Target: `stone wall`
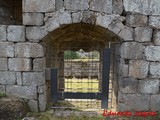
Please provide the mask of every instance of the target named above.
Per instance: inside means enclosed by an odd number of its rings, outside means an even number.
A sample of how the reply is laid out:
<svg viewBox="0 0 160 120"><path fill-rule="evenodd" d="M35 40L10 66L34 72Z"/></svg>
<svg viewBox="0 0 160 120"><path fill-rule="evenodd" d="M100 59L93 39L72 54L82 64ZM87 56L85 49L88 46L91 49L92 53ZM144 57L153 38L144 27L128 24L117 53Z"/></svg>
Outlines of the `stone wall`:
<svg viewBox="0 0 160 120"><path fill-rule="evenodd" d="M117 56L115 69L116 73L114 80L115 86L117 85L117 89L115 91L117 99L117 106L119 111L147 111L152 110L156 111L160 110L160 89L159 91L160 83L160 45L160 5L159 0L143 0L145 1L136 0L79 0L22 0L23 4L23 25L0 25L0 91L4 92L8 95L13 95L25 99L32 111L44 111L46 104L46 87L47 89L44 73L45 66L58 68L59 64L57 61L59 52L63 41L74 41L72 45L76 46L77 41L86 42L93 43L91 47L96 48L103 48L102 46L108 47L108 42L115 42L119 41L119 46L115 49ZM47 60L46 65L45 60Z"/></svg>

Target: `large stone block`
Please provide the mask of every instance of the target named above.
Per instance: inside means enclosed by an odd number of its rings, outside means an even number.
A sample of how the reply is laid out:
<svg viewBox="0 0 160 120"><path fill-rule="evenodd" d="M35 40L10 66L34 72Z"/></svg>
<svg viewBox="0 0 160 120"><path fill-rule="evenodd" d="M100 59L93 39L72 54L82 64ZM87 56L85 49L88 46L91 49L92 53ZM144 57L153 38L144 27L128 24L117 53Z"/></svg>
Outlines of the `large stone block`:
<svg viewBox="0 0 160 120"><path fill-rule="evenodd" d="M44 55L44 50L42 46L43 45L41 45L37 43L17 43L15 46L15 56L18 57L30 57L34 58L39 57L43 57Z"/></svg>
<svg viewBox="0 0 160 120"><path fill-rule="evenodd" d="M42 58L36 58L38 59L34 59L33 62L33 71L43 71L45 67L45 60Z"/></svg>
<svg viewBox="0 0 160 120"><path fill-rule="evenodd" d="M40 105L39 103L39 107L40 111L45 111L46 109L47 103L47 99L46 101L47 96L45 92L44 94L39 94L39 98L38 98Z"/></svg>
<svg viewBox="0 0 160 120"><path fill-rule="evenodd" d="M25 41L25 26L18 26L10 25L7 30L8 34L7 33L8 36L7 37L8 41L18 42L22 42Z"/></svg>
<svg viewBox="0 0 160 120"><path fill-rule="evenodd" d="M73 11L83 10L87 10L89 7L89 0L65 0L64 3L64 7L69 10L75 10Z"/></svg>
<svg viewBox="0 0 160 120"><path fill-rule="evenodd" d="M71 14L67 11L63 11L61 12L60 10L58 17L60 25L67 24L71 24L72 22Z"/></svg>
<svg viewBox="0 0 160 120"><path fill-rule="evenodd" d="M139 80L139 84L138 89L139 93L148 93L152 94L157 93L159 92L159 88L160 84L159 85L160 81L157 79L158 80L154 80L150 79L152 80Z"/></svg>
<svg viewBox="0 0 160 120"><path fill-rule="evenodd" d="M2 25L0 25L0 41L6 41L7 37L7 32L6 34L7 29L6 31L7 27L8 26Z"/></svg>
<svg viewBox="0 0 160 120"><path fill-rule="evenodd" d="M133 41L134 32L133 28L129 27L126 26L125 28L120 31L119 36L125 41Z"/></svg>
<svg viewBox="0 0 160 120"><path fill-rule="evenodd" d="M123 0L124 7L126 12L138 13L148 15L160 15L160 4L159 0Z"/></svg>
<svg viewBox="0 0 160 120"><path fill-rule="evenodd" d="M120 22L116 20L117 21L113 21L109 26L108 29L117 35L120 31L124 29L125 27L122 22Z"/></svg>
<svg viewBox="0 0 160 120"><path fill-rule="evenodd" d="M77 23L81 22L82 18L82 12L75 12L77 13L72 13L72 21L73 23Z"/></svg>
<svg viewBox="0 0 160 120"><path fill-rule="evenodd" d="M119 88L122 93L137 93L138 87L138 81L136 79L132 78L125 78L119 81Z"/></svg>
<svg viewBox="0 0 160 120"><path fill-rule="evenodd" d="M63 8L64 0L55 0L55 7L56 11L62 8Z"/></svg>
<svg viewBox="0 0 160 120"><path fill-rule="evenodd" d="M150 26L155 28L160 29L160 17L158 16L150 16L149 19L149 24Z"/></svg>
<svg viewBox="0 0 160 120"><path fill-rule="evenodd" d="M119 94L118 97L118 110L121 111L133 111L131 112L136 111L147 111L149 110L150 96L149 94Z"/></svg>
<svg viewBox="0 0 160 120"><path fill-rule="evenodd" d="M126 25L133 27L141 27L149 25L148 24L148 17L145 15L127 15L126 18Z"/></svg>
<svg viewBox="0 0 160 120"><path fill-rule="evenodd" d="M160 94L155 94L157 95L151 95L151 100L150 107L151 111L160 111Z"/></svg>
<svg viewBox="0 0 160 120"><path fill-rule="evenodd" d="M135 42L124 42L126 43L122 43L121 48L120 52L121 50L121 56L122 58L131 59L141 59L143 56L144 46L142 44Z"/></svg>
<svg viewBox="0 0 160 120"><path fill-rule="evenodd" d="M0 72L0 84L7 85L14 85L16 82L15 72L11 72L3 71L4 72Z"/></svg>
<svg viewBox="0 0 160 120"><path fill-rule="evenodd" d="M143 60L130 60L129 63L129 76L135 78L142 79L147 77L148 76L148 72L149 62L147 62Z"/></svg>
<svg viewBox="0 0 160 120"><path fill-rule="evenodd" d="M8 42L0 42L0 49L1 53L0 51L0 57L14 57L14 43Z"/></svg>
<svg viewBox="0 0 160 120"><path fill-rule="evenodd" d="M38 105L38 101L36 100L31 99L30 101L29 99L28 105L30 109L30 111L35 112L39 112ZM40 104L41 104L41 103L40 102Z"/></svg>
<svg viewBox="0 0 160 120"><path fill-rule="evenodd" d="M26 38L29 40L40 40L45 36L47 35L47 31L43 28L39 27L26 27Z"/></svg>
<svg viewBox="0 0 160 120"><path fill-rule="evenodd" d="M53 12L55 9L55 0L44 0L46 1L42 0L37 0L39 1L35 0L23 0L23 5L24 9L23 7L23 12Z"/></svg>
<svg viewBox="0 0 160 120"><path fill-rule="evenodd" d="M91 10L100 12L104 12L110 14L112 13L112 0L100 0L102 1L96 0L92 0L90 4L91 7L90 8Z"/></svg>
<svg viewBox="0 0 160 120"><path fill-rule="evenodd" d="M9 70L14 71L30 71L31 69L31 60L26 58L10 58L8 63L9 65Z"/></svg>
<svg viewBox="0 0 160 120"><path fill-rule="evenodd" d="M147 60L152 61L160 61L160 46L147 46L145 49L145 55Z"/></svg>
<svg viewBox="0 0 160 120"><path fill-rule="evenodd" d="M153 30L149 27L138 27L136 28L135 29L135 41L142 42L150 42L152 37L152 32Z"/></svg>
<svg viewBox="0 0 160 120"><path fill-rule="evenodd" d="M153 38L154 44L158 46L160 46L160 31L156 30L154 33Z"/></svg>
<svg viewBox="0 0 160 120"><path fill-rule="evenodd" d="M20 72L16 72L16 81L17 85L18 85L22 86L23 84L22 77L22 73Z"/></svg>
<svg viewBox="0 0 160 120"><path fill-rule="evenodd" d="M5 85L0 85L0 93L5 93L6 92L5 89Z"/></svg>
<svg viewBox="0 0 160 120"><path fill-rule="evenodd" d="M7 58L0 58L0 70L8 70L8 62Z"/></svg>
<svg viewBox="0 0 160 120"><path fill-rule="evenodd" d="M43 25L43 21L44 15L41 13L23 13L23 24L26 25Z"/></svg>
<svg viewBox="0 0 160 120"><path fill-rule="evenodd" d="M160 78L160 63L156 63L152 62L151 64L150 62L150 68L149 66L150 70L149 68L150 77L155 78Z"/></svg>
<svg viewBox="0 0 160 120"><path fill-rule="evenodd" d="M22 98L29 99L37 99L37 88L33 86L23 86L14 85L10 86L6 86L6 94L9 95Z"/></svg>
<svg viewBox="0 0 160 120"><path fill-rule="evenodd" d="M123 11L123 1L121 0L112 0L112 8L113 6L112 11L113 9L113 14L120 14L121 15Z"/></svg>
<svg viewBox="0 0 160 120"><path fill-rule="evenodd" d="M125 64L121 64L117 63L119 64L118 70L119 69L118 73L123 77L128 77L129 70L128 72L128 70L129 66ZM117 68L117 66L115 66L115 71Z"/></svg>
<svg viewBox="0 0 160 120"><path fill-rule="evenodd" d="M40 86L45 84L45 76L44 72L24 72L23 75L23 85L32 86Z"/></svg>

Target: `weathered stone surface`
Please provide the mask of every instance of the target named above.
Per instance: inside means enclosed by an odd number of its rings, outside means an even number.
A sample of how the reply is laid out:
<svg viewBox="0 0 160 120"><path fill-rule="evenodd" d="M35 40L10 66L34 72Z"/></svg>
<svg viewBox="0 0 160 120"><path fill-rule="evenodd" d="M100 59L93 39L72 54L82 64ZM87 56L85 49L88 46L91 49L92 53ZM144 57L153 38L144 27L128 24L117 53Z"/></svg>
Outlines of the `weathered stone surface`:
<svg viewBox="0 0 160 120"><path fill-rule="evenodd" d="M15 72L10 72L4 71L6 72L0 72L0 84L7 85L14 85L16 82Z"/></svg>
<svg viewBox="0 0 160 120"><path fill-rule="evenodd" d="M9 65L9 70L10 70L13 71L11 70L16 71L30 71L31 69L31 60L26 58L10 58L8 63Z"/></svg>
<svg viewBox="0 0 160 120"><path fill-rule="evenodd" d="M124 64L119 64L119 69L118 73L123 77L128 77L128 73L129 73L128 69L128 65ZM117 69L117 66L115 66L115 69Z"/></svg>
<svg viewBox="0 0 160 120"><path fill-rule="evenodd" d="M26 27L26 38L30 40L40 40L45 36L47 35L47 32L44 28L40 27Z"/></svg>
<svg viewBox="0 0 160 120"><path fill-rule="evenodd" d="M149 27L138 27L136 28L135 29L135 41L142 42L150 42L152 37L152 32L153 30Z"/></svg>
<svg viewBox="0 0 160 120"><path fill-rule="evenodd" d="M39 101L35 100L31 99L33 100L29 100L28 105L30 109L30 111L34 112L38 112L39 111L38 108L38 102Z"/></svg>
<svg viewBox="0 0 160 120"><path fill-rule="evenodd" d="M113 14L122 14L123 10L123 1L121 0L112 0L113 7L112 5L113 9L112 7L113 11Z"/></svg>
<svg viewBox="0 0 160 120"><path fill-rule="evenodd" d="M157 30L154 32L153 39L154 44L160 46L160 31Z"/></svg>
<svg viewBox="0 0 160 120"><path fill-rule="evenodd" d="M150 107L151 111L160 111L160 94L156 94L158 95L151 95L151 102Z"/></svg>
<svg viewBox="0 0 160 120"><path fill-rule="evenodd" d="M131 59L141 59L143 56L144 46L142 44L135 42L124 42L126 43L122 43L121 48L121 56L122 58Z"/></svg>
<svg viewBox="0 0 160 120"><path fill-rule="evenodd" d="M130 77L142 79L147 77L148 76L148 72L149 62L147 62L143 60L130 60L129 63L129 75Z"/></svg>
<svg viewBox="0 0 160 120"><path fill-rule="evenodd" d="M5 85L0 85L0 93L5 93L6 92L5 89Z"/></svg>
<svg viewBox="0 0 160 120"><path fill-rule="evenodd" d="M0 70L8 70L8 65L7 58L0 58Z"/></svg>
<svg viewBox="0 0 160 120"><path fill-rule="evenodd" d="M160 29L160 17L158 16L150 16L149 19L149 24L150 26L155 28Z"/></svg>
<svg viewBox="0 0 160 120"><path fill-rule="evenodd" d="M34 59L33 62L33 71L43 71L45 67L45 60L42 58L36 58L38 59Z"/></svg>
<svg viewBox="0 0 160 120"><path fill-rule="evenodd" d="M23 0L23 4L24 8L23 7L23 12L53 12L55 9L55 0L44 0L46 1L42 0L37 0L39 1L35 0Z"/></svg>
<svg viewBox="0 0 160 120"><path fill-rule="evenodd" d="M72 21L73 23L77 23L81 22L82 18L82 12L78 12L76 13L72 13Z"/></svg>
<svg viewBox="0 0 160 120"><path fill-rule="evenodd" d="M152 94L160 92L159 91L159 87L160 83L159 85L160 81L157 79L158 80L154 80L150 79L152 80L139 80L139 84L138 89L139 93L151 93Z"/></svg>
<svg viewBox="0 0 160 120"><path fill-rule="evenodd" d="M119 36L125 41L133 41L134 32L133 28L129 27L126 26L125 28L120 31Z"/></svg>
<svg viewBox="0 0 160 120"><path fill-rule="evenodd" d="M19 86L23 85L22 78L22 73L20 72L16 72L16 81L17 85L21 85Z"/></svg>
<svg viewBox="0 0 160 120"><path fill-rule="evenodd" d="M145 49L145 55L147 60L152 61L160 61L160 53L159 55L160 51L160 46L147 46Z"/></svg>
<svg viewBox="0 0 160 120"><path fill-rule="evenodd" d="M85 10L89 8L89 0L65 0L64 3L64 7L69 10L75 10L73 11L77 10L75 11L80 10Z"/></svg>
<svg viewBox="0 0 160 120"><path fill-rule="evenodd" d="M43 93L46 91L46 86L44 85L40 86L38 86L38 93L42 94Z"/></svg>
<svg viewBox="0 0 160 120"><path fill-rule="evenodd" d="M102 1L96 0L92 0L90 4L91 7L89 8L94 11L103 12L111 14L112 12L112 0L100 0Z"/></svg>
<svg viewBox="0 0 160 120"><path fill-rule="evenodd" d="M135 13L139 13L147 15L160 15L160 5L159 0L146 0L140 1L142 0L125 0L123 1L124 5L125 11Z"/></svg>
<svg viewBox="0 0 160 120"><path fill-rule="evenodd" d="M125 26L121 23L123 22L120 22L116 20L114 21L109 25L108 29L117 35L122 29L124 29Z"/></svg>
<svg viewBox="0 0 160 120"><path fill-rule="evenodd" d="M150 76L153 78L159 78L160 76L160 63L154 63L154 62L150 64L150 71L149 69L150 73Z"/></svg>
<svg viewBox="0 0 160 120"><path fill-rule="evenodd" d="M87 23L94 25L96 22L96 17L97 17L93 11L83 11L82 14L82 22Z"/></svg>
<svg viewBox="0 0 160 120"><path fill-rule="evenodd" d="M22 42L25 41L25 26L18 26L10 25L7 30L8 34L7 33L8 36L7 37L8 41L18 42Z"/></svg>
<svg viewBox="0 0 160 120"><path fill-rule="evenodd" d="M13 96L20 97L21 98L32 99L36 99L37 97L37 88L33 86L23 86L14 85L10 86L6 86L6 94Z"/></svg>
<svg viewBox="0 0 160 120"><path fill-rule="evenodd" d="M0 41L6 41L7 37L7 32L6 34L7 29L6 31L7 27L8 26L2 25L0 25Z"/></svg>
<svg viewBox="0 0 160 120"><path fill-rule="evenodd" d="M127 15L126 18L126 25L133 27L140 27L147 26L148 22L148 17L145 15Z"/></svg>
<svg viewBox="0 0 160 120"><path fill-rule="evenodd" d="M46 97L47 98L45 93L43 94L39 94L39 99L38 97L39 103L42 103L38 105L40 106L39 107L40 111L45 111L46 109L46 104L47 106L46 102L47 103Z"/></svg>
<svg viewBox="0 0 160 120"><path fill-rule="evenodd" d="M61 12L60 10L58 18L59 20L60 25L67 24L71 24L72 23L71 14L67 11L63 11Z"/></svg>
<svg viewBox="0 0 160 120"><path fill-rule="evenodd" d="M44 50L42 46L40 44L36 43L17 43L15 46L15 53L16 57L30 57L34 58L39 57L43 57L44 55Z"/></svg>
<svg viewBox="0 0 160 120"><path fill-rule="evenodd" d="M55 0L55 7L56 11L62 8L63 8L64 0Z"/></svg>
<svg viewBox="0 0 160 120"><path fill-rule="evenodd" d="M118 110L121 111L133 111L131 112L136 111L148 111L149 109L150 95L144 94L119 94L118 98L119 98Z"/></svg>
<svg viewBox="0 0 160 120"><path fill-rule="evenodd" d="M138 81L136 79L132 78L125 78L119 81L119 88L121 92L122 90L122 93L137 93L138 87Z"/></svg>
<svg viewBox="0 0 160 120"><path fill-rule="evenodd" d="M0 51L0 57L14 57L14 43L8 42L0 42L0 49L1 53Z"/></svg>
<svg viewBox="0 0 160 120"><path fill-rule="evenodd" d="M41 13L23 13L23 24L26 25L43 25L43 21L44 15Z"/></svg>
<svg viewBox="0 0 160 120"><path fill-rule="evenodd" d="M23 75L23 85L32 86L39 86L44 85L45 81L45 77L44 72L24 72Z"/></svg>

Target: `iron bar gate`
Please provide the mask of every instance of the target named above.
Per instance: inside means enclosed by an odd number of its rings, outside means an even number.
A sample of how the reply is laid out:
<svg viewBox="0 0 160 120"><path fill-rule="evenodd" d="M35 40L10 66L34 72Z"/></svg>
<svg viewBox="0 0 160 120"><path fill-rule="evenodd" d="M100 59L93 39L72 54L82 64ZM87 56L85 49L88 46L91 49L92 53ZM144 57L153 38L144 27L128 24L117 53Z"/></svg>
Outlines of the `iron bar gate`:
<svg viewBox="0 0 160 120"><path fill-rule="evenodd" d="M98 92L74 92L70 91L72 92L66 91L59 91L58 84L58 70L56 69L51 69L51 99L53 103L55 103L59 101L59 100L70 99L94 99L101 100L101 108L105 109L108 108L108 103L109 87L109 81L110 65L110 58L111 50L110 48L106 48L103 50L102 59L102 82L101 84L102 90Z"/></svg>

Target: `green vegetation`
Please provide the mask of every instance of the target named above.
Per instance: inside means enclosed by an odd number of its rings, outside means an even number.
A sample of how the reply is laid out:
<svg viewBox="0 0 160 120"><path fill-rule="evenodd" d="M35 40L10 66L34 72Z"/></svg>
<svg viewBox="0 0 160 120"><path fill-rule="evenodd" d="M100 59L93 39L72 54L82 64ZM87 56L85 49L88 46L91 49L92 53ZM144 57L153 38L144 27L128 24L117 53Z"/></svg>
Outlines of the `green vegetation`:
<svg viewBox="0 0 160 120"><path fill-rule="evenodd" d="M64 54L64 59L79 59L80 57L76 52L72 51L65 51Z"/></svg>
<svg viewBox="0 0 160 120"><path fill-rule="evenodd" d="M0 93L0 98L8 96L4 93Z"/></svg>

